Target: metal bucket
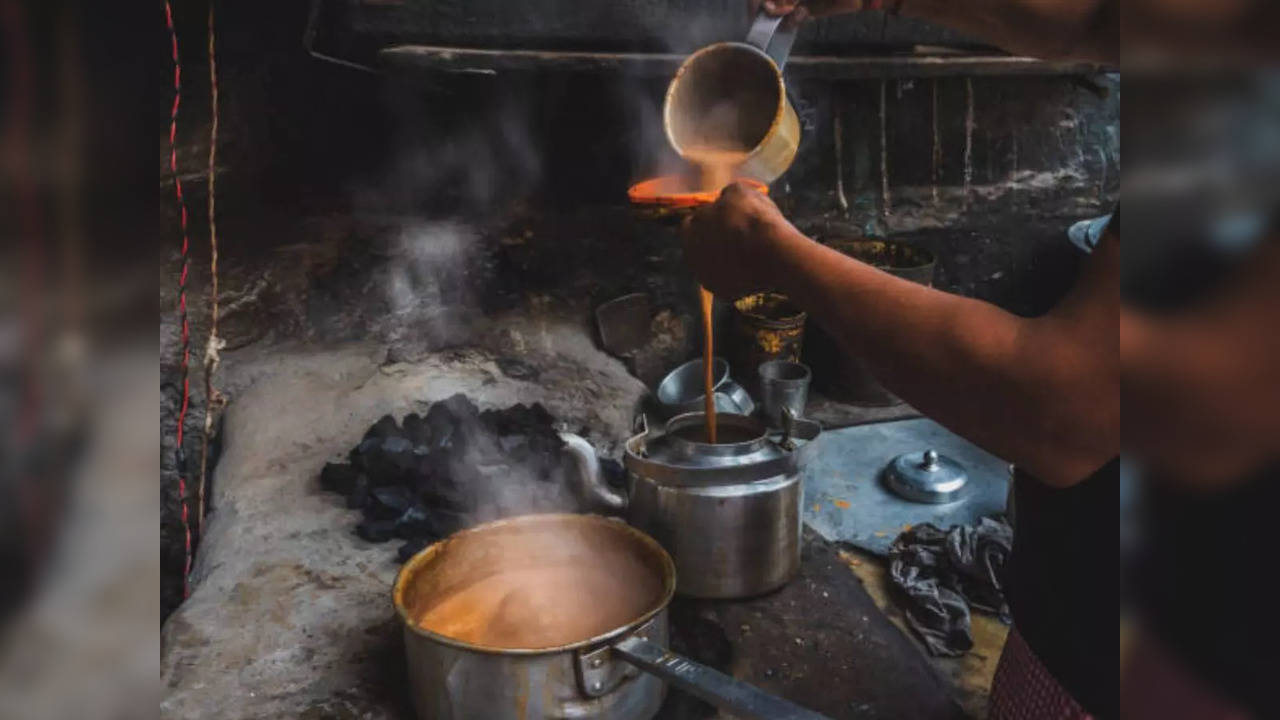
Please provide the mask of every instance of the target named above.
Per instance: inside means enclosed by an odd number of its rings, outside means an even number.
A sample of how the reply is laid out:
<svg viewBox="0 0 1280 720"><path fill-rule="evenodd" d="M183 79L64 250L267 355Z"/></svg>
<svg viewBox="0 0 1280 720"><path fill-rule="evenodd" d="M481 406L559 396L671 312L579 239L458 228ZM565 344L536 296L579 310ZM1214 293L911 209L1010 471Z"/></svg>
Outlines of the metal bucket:
<svg viewBox="0 0 1280 720"><path fill-rule="evenodd" d="M860 405L889 406L903 402L878 382L866 364L856 357L849 355L817 324L808 330L808 340L804 350L807 363L813 371L815 387L833 399ZM909 244L888 240L857 238L838 238L823 241L830 247L891 274L927 286L932 286L935 268L935 258L930 251Z"/></svg>

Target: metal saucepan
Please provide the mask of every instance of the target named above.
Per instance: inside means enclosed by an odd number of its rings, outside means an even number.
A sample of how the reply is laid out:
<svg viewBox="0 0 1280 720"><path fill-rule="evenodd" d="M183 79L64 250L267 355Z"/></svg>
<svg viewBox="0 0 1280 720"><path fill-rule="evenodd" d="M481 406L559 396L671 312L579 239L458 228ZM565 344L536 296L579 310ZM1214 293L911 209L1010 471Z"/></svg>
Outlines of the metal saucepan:
<svg viewBox="0 0 1280 720"><path fill-rule="evenodd" d="M665 681L740 717L814 719L824 717L668 651L668 607L676 585L673 560L654 539L620 521L592 515L544 514L502 519L459 532L423 550L402 567L393 589L394 606L403 622L411 693L418 716L424 720L578 718L644 719L654 716L665 697ZM581 568L609 568L581 584L554 584L550 607L595 608L601 597L626 600L616 606L627 617L582 639L528 647L462 641L419 624L426 614L430 623L445 601L479 584L533 568ZM518 617L508 628L512 639L557 632L541 625L542 616ZM462 612L459 622L488 631L511 618L478 620ZM604 578L617 585L602 587L597 581ZM447 614L437 627L450 624ZM608 621L606 611L597 618Z"/></svg>

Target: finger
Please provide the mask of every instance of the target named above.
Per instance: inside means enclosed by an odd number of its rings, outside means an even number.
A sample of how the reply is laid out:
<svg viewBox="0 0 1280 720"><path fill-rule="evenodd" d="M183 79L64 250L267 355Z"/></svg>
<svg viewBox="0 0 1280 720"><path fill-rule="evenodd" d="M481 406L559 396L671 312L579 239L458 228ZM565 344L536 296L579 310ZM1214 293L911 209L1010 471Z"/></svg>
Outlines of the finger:
<svg viewBox="0 0 1280 720"><path fill-rule="evenodd" d="M772 16L780 16L789 14L799 6L799 0L763 0L762 7L765 12Z"/></svg>
<svg viewBox="0 0 1280 720"><path fill-rule="evenodd" d="M811 17L809 9L805 6L801 5L785 17L782 26L786 29L791 29L799 26Z"/></svg>

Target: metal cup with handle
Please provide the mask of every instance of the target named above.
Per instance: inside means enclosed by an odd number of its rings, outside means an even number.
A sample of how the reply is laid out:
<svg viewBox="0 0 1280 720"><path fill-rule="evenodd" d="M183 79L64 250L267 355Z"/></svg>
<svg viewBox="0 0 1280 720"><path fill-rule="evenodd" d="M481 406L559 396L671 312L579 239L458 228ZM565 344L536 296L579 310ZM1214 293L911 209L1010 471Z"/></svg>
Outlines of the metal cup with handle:
<svg viewBox="0 0 1280 720"><path fill-rule="evenodd" d="M693 53L680 66L666 93L663 115L664 129L671 145L683 158L694 147L749 151L738 173L767 183L772 182L788 169L795 157L800 138L800 126L796 112L788 100L782 70L795 38L796 28L781 28L782 18L760 13L755 19L744 42L726 42L710 45Z"/></svg>

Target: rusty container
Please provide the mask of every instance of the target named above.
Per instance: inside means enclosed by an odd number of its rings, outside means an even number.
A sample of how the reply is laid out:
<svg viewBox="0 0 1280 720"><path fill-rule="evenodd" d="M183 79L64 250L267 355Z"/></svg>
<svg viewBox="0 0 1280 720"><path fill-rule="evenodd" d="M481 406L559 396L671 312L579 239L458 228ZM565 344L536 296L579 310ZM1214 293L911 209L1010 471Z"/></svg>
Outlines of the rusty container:
<svg viewBox="0 0 1280 720"><path fill-rule="evenodd" d="M740 298L733 303L733 314L726 352L736 376L754 384L751 391L758 393L757 369L762 363L774 360L799 362L804 340L807 315L783 295L771 292L762 292Z"/></svg>
<svg viewBox="0 0 1280 720"><path fill-rule="evenodd" d="M903 402L882 386L862 360L844 352L830 335L816 325L811 328L805 350L806 361L813 371L815 388L834 399L858 405L889 406ZM935 268L935 257L927 250L910 244L888 240L846 237L825 239L823 243L843 253L891 274L927 286L932 286Z"/></svg>

